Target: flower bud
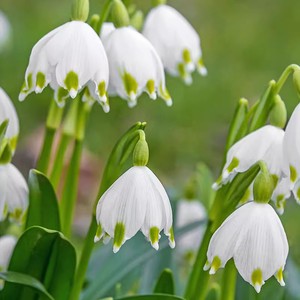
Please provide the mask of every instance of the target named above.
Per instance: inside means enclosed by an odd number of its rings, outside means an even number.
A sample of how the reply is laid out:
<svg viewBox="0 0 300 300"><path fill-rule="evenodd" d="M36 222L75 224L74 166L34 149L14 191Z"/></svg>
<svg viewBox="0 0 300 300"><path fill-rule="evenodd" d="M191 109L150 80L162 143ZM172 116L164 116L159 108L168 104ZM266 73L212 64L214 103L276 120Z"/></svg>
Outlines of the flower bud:
<svg viewBox="0 0 300 300"><path fill-rule="evenodd" d="M293 79L294 85L299 96L300 96L300 69L296 69L293 74Z"/></svg>
<svg viewBox="0 0 300 300"><path fill-rule="evenodd" d="M261 161L260 166L261 170L254 181L253 189L254 201L258 203L268 203L270 200L272 196L274 189L274 181L272 177L269 172L265 163Z"/></svg>
<svg viewBox="0 0 300 300"><path fill-rule="evenodd" d="M128 26L130 23L129 15L125 6L121 0L114 0L112 4L111 11L111 16L114 24L116 28Z"/></svg>
<svg viewBox="0 0 300 300"><path fill-rule="evenodd" d="M149 150L148 145L145 139L145 136L144 131L139 131L140 136L139 140L136 145L133 152L133 165L136 166L146 166L148 162L149 158Z"/></svg>
<svg viewBox="0 0 300 300"><path fill-rule="evenodd" d="M73 1L72 12L72 20L76 20L85 22L87 20L89 13L89 0L75 0Z"/></svg>
<svg viewBox="0 0 300 300"><path fill-rule="evenodd" d="M286 107L284 102L279 95L276 95L274 100L274 104L272 109L270 113L270 124L281 128L284 128L287 120L287 112Z"/></svg>
<svg viewBox="0 0 300 300"><path fill-rule="evenodd" d="M137 10L132 16L130 20L130 25L134 27L137 30L141 30L143 25L144 19L144 15L142 11L141 10Z"/></svg>
<svg viewBox="0 0 300 300"><path fill-rule="evenodd" d="M152 6L156 6L165 4L168 2L165 0L152 0Z"/></svg>

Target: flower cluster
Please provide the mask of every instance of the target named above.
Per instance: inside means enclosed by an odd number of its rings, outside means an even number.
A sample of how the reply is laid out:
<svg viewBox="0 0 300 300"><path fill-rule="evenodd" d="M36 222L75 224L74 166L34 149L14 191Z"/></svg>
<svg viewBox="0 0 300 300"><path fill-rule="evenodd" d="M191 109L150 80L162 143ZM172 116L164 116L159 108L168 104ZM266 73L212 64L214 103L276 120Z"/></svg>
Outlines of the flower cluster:
<svg viewBox="0 0 300 300"><path fill-rule="evenodd" d="M164 68L172 75L181 76L187 84L192 82L191 73L197 68L202 75L206 75L206 69L203 64L199 35L183 16L172 7L165 5L160 5L152 9L145 21L144 28L141 35L136 29L129 25L127 13L121 1L114 1L117 13L122 12L121 19L125 20L121 25L118 19L117 29L113 23L104 23L99 37L88 23L80 20L73 20L51 31L38 41L32 50L25 76L25 81L19 96L19 100L24 100L30 92L41 93L49 83L54 92L54 98L59 106L63 106L68 97L75 98L80 91L86 89L82 100L97 100L103 107L104 111L109 112L107 93L111 96L118 96L126 100L131 108L136 105L138 97L145 91L154 101L158 96L165 100L168 106L172 105L172 99L166 87Z"/></svg>

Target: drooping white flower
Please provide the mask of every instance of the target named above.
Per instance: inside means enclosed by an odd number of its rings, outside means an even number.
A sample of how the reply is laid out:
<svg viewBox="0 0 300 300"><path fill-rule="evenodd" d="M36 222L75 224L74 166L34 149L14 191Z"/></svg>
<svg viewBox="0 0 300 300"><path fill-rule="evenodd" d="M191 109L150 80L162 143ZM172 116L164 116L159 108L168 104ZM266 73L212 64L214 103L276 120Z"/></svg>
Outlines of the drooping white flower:
<svg viewBox="0 0 300 300"><path fill-rule="evenodd" d="M288 253L288 244L285 232L280 220L272 207L266 203L249 202L238 209L230 215L213 235L209 244L207 255L207 262L204 268L206 270L210 269L210 274L214 274L220 267L224 267L228 260L233 258L238 271L245 281L249 282L254 287L257 292L260 292L261 288L265 281L274 275L280 284L284 287L283 273Z"/></svg>
<svg viewBox="0 0 300 300"><path fill-rule="evenodd" d="M249 134L234 144L229 150L227 154L225 166L224 167L221 176L213 186L214 189L218 189L222 185L233 179L237 173L245 172L256 163L261 160L266 163L269 171L278 181L287 176L289 172L287 162L283 153L283 139L285 134L283 130L277 127L270 125L266 125Z"/></svg>
<svg viewBox="0 0 300 300"><path fill-rule="evenodd" d="M135 106L137 102L137 98L146 91L151 99L156 99L157 94L166 101L166 105L172 105L172 100L165 86L165 76L162 63L156 51L149 41L132 27L122 27L114 30L104 38L103 43L108 57L110 74L108 91L110 95L114 96L118 95L122 98L127 100L130 107Z"/></svg>
<svg viewBox="0 0 300 300"><path fill-rule="evenodd" d="M102 41L106 38L107 38L108 35L113 32L116 28L112 22L104 22L102 25L100 33L100 37Z"/></svg>
<svg viewBox="0 0 300 300"><path fill-rule="evenodd" d="M290 187L293 192L293 194L298 203L300 203L300 103L294 110L287 125L283 142L284 154L288 162L290 170L290 183L291 183Z"/></svg>
<svg viewBox="0 0 300 300"><path fill-rule="evenodd" d="M26 71L24 85L19 96L19 100L24 100L27 95L32 92L41 93L45 87L49 84L55 92L54 98L59 105L63 105L65 99L69 96L74 99L80 90L87 86L90 94L100 103L107 103L106 90L108 85L109 73L107 57L101 41L99 37L89 25L81 21L71 21L51 31L41 39L37 43L33 48L30 57L29 64Z"/></svg>
<svg viewBox="0 0 300 300"><path fill-rule="evenodd" d="M117 252L127 239L131 239L140 229L154 248L158 251L159 245L160 233L163 229L165 234L169 239L169 244L171 248L175 248L175 244L172 226L172 211L168 196L161 183L151 170L145 166L134 166L117 179L114 183L103 195L100 199L97 206L96 217L98 225L98 230L94 240L96 242L103 238L105 243L113 237L114 241L113 251Z"/></svg>
<svg viewBox="0 0 300 300"><path fill-rule="evenodd" d="M281 180L276 187L273 193L272 198L273 201L276 209L279 214L282 215L284 212L286 201L290 196L291 194L291 185L289 176L282 179Z"/></svg>
<svg viewBox="0 0 300 300"><path fill-rule="evenodd" d="M193 200L189 199L189 200L183 199L178 202L176 209L176 227L180 228L194 222L200 221L204 221L207 215L206 211L202 203L198 199ZM180 238L179 243L177 240L177 248L182 252L192 251L198 248L203 235L203 227L199 228L195 228Z"/></svg>
<svg viewBox="0 0 300 300"><path fill-rule="evenodd" d="M1 10L0 12L0 52L5 48L9 41L11 34L11 27L9 22L7 18L3 12Z"/></svg>
<svg viewBox="0 0 300 300"><path fill-rule="evenodd" d="M17 240L14 236L10 235L7 235L0 237L0 271L4 271L8 269L7 268L9 264L12 253L16 244Z"/></svg>
<svg viewBox="0 0 300 300"><path fill-rule="evenodd" d="M28 206L28 187L26 182L24 178L18 169L14 165L9 163L10 164L0 165L0 221L4 219L8 213L10 218L19 222L22 222L23 218Z"/></svg>
<svg viewBox="0 0 300 300"><path fill-rule="evenodd" d="M165 69L173 76L181 76L187 84L191 84L192 80L191 73L197 68L201 75L206 75L207 71L203 63L199 36L195 30L187 20L175 9L167 5L159 5L151 10L147 16L144 25L143 34L154 46L162 60Z"/></svg>
<svg viewBox="0 0 300 300"><path fill-rule="evenodd" d="M6 131L5 136L9 141L12 150L15 150L16 146L17 139L19 134L19 120L14 106L11 100L4 90L0 87L0 124L4 122L6 120L8 120L8 126Z"/></svg>

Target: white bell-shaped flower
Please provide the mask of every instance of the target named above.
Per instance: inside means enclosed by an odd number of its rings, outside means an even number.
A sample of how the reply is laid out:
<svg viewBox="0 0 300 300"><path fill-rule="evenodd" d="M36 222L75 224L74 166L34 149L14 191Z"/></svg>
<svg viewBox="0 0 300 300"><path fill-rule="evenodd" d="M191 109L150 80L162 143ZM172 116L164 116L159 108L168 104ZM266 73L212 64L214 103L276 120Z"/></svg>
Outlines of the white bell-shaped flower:
<svg viewBox="0 0 300 300"><path fill-rule="evenodd" d="M113 184L103 195L100 199L97 206L96 217L98 225L98 230L95 237L95 242L103 238L106 243L110 238L114 238L113 247L113 251L117 252L127 239L131 239L140 229L154 248L158 251L159 245L160 233L163 229L165 234L169 239L169 244L171 248L175 248L175 244L172 226L172 211L168 196L164 188L161 183L151 170L145 166L134 166L117 179Z"/></svg>
<svg viewBox="0 0 300 300"><path fill-rule="evenodd" d="M112 22L104 22L102 25L101 30L99 36L100 34L100 39L103 41L109 34L113 32L116 28Z"/></svg>
<svg viewBox="0 0 300 300"><path fill-rule="evenodd" d="M0 13L0 52L5 48L8 43L10 39L11 33L11 27L9 22L7 18L3 12L1 10Z"/></svg>
<svg viewBox="0 0 300 300"><path fill-rule="evenodd" d="M279 218L273 208L268 203L263 203L249 202L239 208L228 217L214 234L210 241L207 254L207 262L203 269L207 270L210 269L210 274L214 274L219 268L224 267L228 260L232 258L238 271L245 281L249 282L254 287L257 292L260 292L261 288L265 281L274 275L280 284L284 287L283 273L288 253L288 244L286 234Z"/></svg>
<svg viewBox="0 0 300 300"><path fill-rule="evenodd" d="M65 99L69 96L74 99L80 90L87 86L90 94L101 104L107 104L106 90L108 85L109 73L107 57L101 41L99 37L89 25L81 21L71 21L51 31L41 39L37 43L33 48L30 57L29 64L26 71L24 85L19 96L19 100L24 100L27 95L32 92L41 93L45 87L49 84L55 92L54 98L59 105L63 105Z"/></svg>
<svg viewBox="0 0 300 300"><path fill-rule="evenodd" d="M172 105L172 100L165 86L165 76L162 63L156 51L149 41L132 27L121 27L112 31L102 40L108 57L110 74L109 85L108 89L109 95L118 96L128 101L128 104L131 108L137 104L137 98L143 92L147 92L149 96L153 100L157 98L157 94L166 101L166 105Z"/></svg>
<svg viewBox="0 0 300 300"><path fill-rule="evenodd" d="M9 264L12 253L16 244L17 240L14 236L10 235L7 235L0 237L0 271L4 271L8 269L7 268Z"/></svg>
<svg viewBox="0 0 300 300"><path fill-rule="evenodd" d="M6 120L8 120L8 126L6 131L5 136L9 141L11 148L13 151L15 150L18 137L19 133L19 121L17 113L13 104L11 100L4 90L0 87L0 124L4 122Z"/></svg>
<svg viewBox="0 0 300 300"><path fill-rule="evenodd" d="M300 203L300 104L298 104L291 116L286 128L283 144L284 152L286 158L290 169L290 180L291 184L290 187L293 192L293 194L298 203Z"/></svg>
<svg viewBox="0 0 300 300"><path fill-rule="evenodd" d="M187 84L191 84L192 80L191 73L197 68L201 75L206 75L207 71L203 63L202 54L199 35L187 20L175 9L167 5L159 5L151 10L147 16L144 25L143 34L154 46L162 60L165 69L173 76L181 76Z"/></svg>
<svg viewBox="0 0 300 300"><path fill-rule="evenodd" d="M0 165L0 221L4 219L8 213L10 219L22 222L28 206L28 187L26 182L24 178L18 169L12 164L7 164L3 165Z"/></svg>
<svg viewBox="0 0 300 300"><path fill-rule="evenodd" d="M266 163L269 171L279 183L282 178L287 176L289 172L287 162L283 154L283 145L284 131L277 127L271 125L267 125L249 134L234 144L228 151L224 168L220 177L213 186L214 189L218 189L221 185L225 184L233 179L237 173L245 172L256 163L261 160Z"/></svg>

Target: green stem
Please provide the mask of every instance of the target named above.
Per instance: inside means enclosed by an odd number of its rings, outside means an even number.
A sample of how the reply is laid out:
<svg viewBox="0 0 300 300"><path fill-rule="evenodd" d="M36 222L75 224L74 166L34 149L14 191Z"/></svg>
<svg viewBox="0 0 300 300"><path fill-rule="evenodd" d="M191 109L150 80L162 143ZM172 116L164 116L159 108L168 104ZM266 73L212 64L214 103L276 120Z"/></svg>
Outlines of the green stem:
<svg viewBox="0 0 300 300"><path fill-rule="evenodd" d="M42 172L46 174L47 174L49 166L51 155L52 148L55 135L56 131L59 126L60 125L63 112L62 108L58 107L54 100L52 100L50 106L47 117L45 135L42 148L37 164L37 169Z"/></svg>
<svg viewBox="0 0 300 300"><path fill-rule="evenodd" d="M208 272L203 270L203 268L206 262L206 253L208 248L209 242L213 234L211 230L212 226L212 221L209 221L202 241L191 273L187 284L184 298L188 300L204 300L206 296L209 277L210 276Z"/></svg>
<svg viewBox="0 0 300 300"><path fill-rule="evenodd" d="M275 87L274 88L274 93L275 95L279 93L286 81L290 74L294 72L295 70L299 70L299 66L295 64L291 64L285 69L276 83Z"/></svg>
<svg viewBox="0 0 300 300"><path fill-rule="evenodd" d="M107 19L108 15L109 15L112 3L112 0L106 0L102 9L102 10L99 21L95 30L97 34L100 34L101 29L103 24Z"/></svg>
<svg viewBox="0 0 300 300"><path fill-rule="evenodd" d="M55 159L53 165L52 171L50 176L50 180L54 188L57 189L62 171L63 167L65 154L72 137L68 134L64 132L63 133L61 137Z"/></svg>
<svg viewBox="0 0 300 300"><path fill-rule="evenodd" d="M237 272L236 268L232 259L226 264L222 279L221 294L221 300L233 300L235 299L236 281L237 276Z"/></svg>

